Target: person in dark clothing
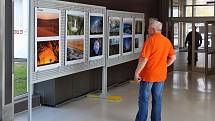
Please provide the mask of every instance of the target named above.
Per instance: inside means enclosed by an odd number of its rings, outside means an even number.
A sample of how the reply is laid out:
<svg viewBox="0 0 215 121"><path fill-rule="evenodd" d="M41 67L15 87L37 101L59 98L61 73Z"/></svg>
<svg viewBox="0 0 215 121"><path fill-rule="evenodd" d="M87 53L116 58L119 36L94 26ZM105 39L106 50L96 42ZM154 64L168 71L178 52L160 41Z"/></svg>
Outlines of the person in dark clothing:
<svg viewBox="0 0 215 121"><path fill-rule="evenodd" d="M193 31L189 32L186 38L185 45L186 46L188 42L188 55L187 59L188 61L188 65L191 65L192 61L192 32ZM202 43L202 37L200 33L196 31L196 26L195 28L195 50L198 50L198 47L200 47ZM198 56L196 51L195 53L195 57L194 55L195 59L194 64L196 65L197 60L198 62Z"/></svg>

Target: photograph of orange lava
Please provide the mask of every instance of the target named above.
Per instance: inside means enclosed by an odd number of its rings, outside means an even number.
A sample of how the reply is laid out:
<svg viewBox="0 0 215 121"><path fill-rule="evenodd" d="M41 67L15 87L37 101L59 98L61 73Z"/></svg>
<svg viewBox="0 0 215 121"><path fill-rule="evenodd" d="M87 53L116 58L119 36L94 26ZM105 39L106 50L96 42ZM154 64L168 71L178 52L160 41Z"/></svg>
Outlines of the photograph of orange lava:
<svg viewBox="0 0 215 121"><path fill-rule="evenodd" d="M46 9L42 9L38 8L37 11L37 19L36 17L37 21L37 37L46 37L59 36L59 21L60 11L53 9L55 10Z"/></svg>
<svg viewBox="0 0 215 121"><path fill-rule="evenodd" d="M59 63L59 40L53 40L49 41L38 41L37 44L37 67L48 65L52 64Z"/></svg>
<svg viewBox="0 0 215 121"><path fill-rule="evenodd" d="M79 59L83 59L84 55L84 38L79 38L81 39L68 39L67 42L67 61L77 60Z"/></svg>

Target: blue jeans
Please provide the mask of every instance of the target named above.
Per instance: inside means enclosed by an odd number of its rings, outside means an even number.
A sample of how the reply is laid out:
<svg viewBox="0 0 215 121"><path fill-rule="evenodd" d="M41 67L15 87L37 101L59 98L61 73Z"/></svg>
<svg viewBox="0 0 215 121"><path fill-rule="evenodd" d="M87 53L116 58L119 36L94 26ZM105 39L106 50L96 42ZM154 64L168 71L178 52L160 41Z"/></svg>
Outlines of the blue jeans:
<svg viewBox="0 0 215 121"><path fill-rule="evenodd" d="M147 121L148 109L148 104L150 92L152 93L152 106L151 117L151 121L161 121L161 113L162 99L162 95L164 86L164 82L154 82L154 83L142 81L140 83L139 96L139 100L138 105L139 103L139 110L136 116L136 117L135 121Z"/></svg>

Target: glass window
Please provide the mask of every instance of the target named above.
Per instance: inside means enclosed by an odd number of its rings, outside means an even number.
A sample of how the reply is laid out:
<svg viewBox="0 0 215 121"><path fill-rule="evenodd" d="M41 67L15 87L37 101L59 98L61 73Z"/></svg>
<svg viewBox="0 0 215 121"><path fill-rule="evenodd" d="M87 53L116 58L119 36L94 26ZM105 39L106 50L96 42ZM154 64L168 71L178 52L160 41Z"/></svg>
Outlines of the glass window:
<svg viewBox="0 0 215 121"><path fill-rule="evenodd" d="M14 0L14 96L17 96L25 94L27 91L27 67L28 43L28 17L25 16L28 16L28 0Z"/></svg>
<svg viewBox="0 0 215 121"><path fill-rule="evenodd" d="M208 1L206 0L187 0L183 1L175 0L171 0L170 4L172 1L172 7L169 7L173 10L171 10L173 14L172 17L209 17L214 16L215 12L214 14L214 4L207 4ZM179 10L184 10L182 11Z"/></svg>
<svg viewBox="0 0 215 121"><path fill-rule="evenodd" d="M173 7L173 17L179 17L179 7Z"/></svg>
<svg viewBox="0 0 215 121"><path fill-rule="evenodd" d="M214 16L214 6L194 6L194 17L199 17L210 16Z"/></svg>
<svg viewBox="0 0 215 121"><path fill-rule="evenodd" d="M185 17L192 17L192 7L190 6L186 6L186 12Z"/></svg>
<svg viewBox="0 0 215 121"><path fill-rule="evenodd" d="M194 0L186 0L186 3L184 4L188 5L192 5L192 1Z"/></svg>
<svg viewBox="0 0 215 121"><path fill-rule="evenodd" d="M179 47L179 35L178 37L179 33L179 23L174 23L174 47Z"/></svg>
<svg viewBox="0 0 215 121"><path fill-rule="evenodd" d="M207 0L194 0L194 5L206 5L207 4Z"/></svg>

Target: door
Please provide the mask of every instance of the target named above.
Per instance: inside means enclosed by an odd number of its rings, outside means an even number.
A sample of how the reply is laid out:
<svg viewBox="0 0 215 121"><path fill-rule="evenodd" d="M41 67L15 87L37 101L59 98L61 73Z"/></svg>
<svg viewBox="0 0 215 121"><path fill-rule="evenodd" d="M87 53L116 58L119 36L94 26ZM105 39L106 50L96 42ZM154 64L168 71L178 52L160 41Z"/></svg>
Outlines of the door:
<svg viewBox="0 0 215 121"><path fill-rule="evenodd" d="M205 37L206 53L205 51L206 55L205 56L206 59L205 68L206 66L205 70L205 74L208 75L215 74L215 22L205 22Z"/></svg>

